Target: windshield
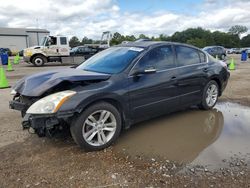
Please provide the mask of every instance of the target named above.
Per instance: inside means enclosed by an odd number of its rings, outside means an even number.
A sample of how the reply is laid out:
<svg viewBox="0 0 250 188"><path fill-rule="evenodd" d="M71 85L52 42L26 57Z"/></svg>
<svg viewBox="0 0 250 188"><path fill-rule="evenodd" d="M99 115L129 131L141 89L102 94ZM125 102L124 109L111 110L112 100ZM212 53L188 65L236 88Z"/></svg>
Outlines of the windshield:
<svg viewBox="0 0 250 188"><path fill-rule="evenodd" d="M43 37L41 40L41 44L40 42L41 46L45 46L47 39L47 37Z"/></svg>
<svg viewBox="0 0 250 188"><path fill-rule="evenodd" d="M129 47L112 47L99 53L93 56L77 67L77 69L81 69L83 70L96 72L112 74L118 73L122 71L124 69L139 55L142 50L143 52L143 48Z"/></svg>

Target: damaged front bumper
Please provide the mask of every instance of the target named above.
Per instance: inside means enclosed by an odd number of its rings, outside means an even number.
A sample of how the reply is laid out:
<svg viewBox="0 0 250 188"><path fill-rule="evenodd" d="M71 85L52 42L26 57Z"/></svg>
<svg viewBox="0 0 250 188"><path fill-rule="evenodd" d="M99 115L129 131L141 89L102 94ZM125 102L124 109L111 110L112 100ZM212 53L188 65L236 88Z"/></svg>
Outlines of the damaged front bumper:
<svg viewBox="0 0 250 188"><path fill-rule="evenodd" d="M55 114L26 114L23 119L22 122L23 129L28 129L32 128L37 135L41 137L44 136L48 135L51 136L58 131L63 129L69 125L72 117L73 117L74 113L72 112L65 112L67 113Z"/></svg>
<svg viewBox="0 0 250 188"><path fill-rule="evenodd" d="M10 109L21 111L22 117L23 117L22 124L23 129L30 129L32 128L37 135L38 133L38 136L44 136L49 135L49 136L53 135L56 131L61 130L66 126L69 125L74 113L73 111L63 112L59 112L52 114L26 114L26 112L30 105L24 103L17 100L13 100L9 102L9 105Z"/></svg>

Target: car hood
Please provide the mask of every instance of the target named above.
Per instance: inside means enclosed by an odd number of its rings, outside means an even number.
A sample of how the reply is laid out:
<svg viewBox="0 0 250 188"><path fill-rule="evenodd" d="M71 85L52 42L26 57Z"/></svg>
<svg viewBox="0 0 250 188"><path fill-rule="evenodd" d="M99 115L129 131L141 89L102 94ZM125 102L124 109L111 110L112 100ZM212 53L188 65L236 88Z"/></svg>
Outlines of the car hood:
<svg viewBox="0 0 250 188"><path fill-rule="evenodd" d="M112 75L100 73L81 70L82 69L67 68L69 69L64 69L49 71L39 73L29 76L25 77L16 83L16 85L12 87L16 92L22 95L27 96L31 96L36 97L40 96L48 90L65 81L74 82L97 80L105 80L107 79Z"/></svg>

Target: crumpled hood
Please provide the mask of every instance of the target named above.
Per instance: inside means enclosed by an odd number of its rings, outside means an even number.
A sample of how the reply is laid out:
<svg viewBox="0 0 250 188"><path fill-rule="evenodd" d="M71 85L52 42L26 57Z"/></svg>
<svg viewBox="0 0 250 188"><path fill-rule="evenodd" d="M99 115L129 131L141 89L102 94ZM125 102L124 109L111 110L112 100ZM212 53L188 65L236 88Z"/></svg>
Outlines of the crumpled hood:
<svg viewBox="0 0 250 188"><path fill-rule="evenodd" d="M37 97L41 95L49 89L59 84L64 81L75 82L79 81L96 80L105 80L109 78L110 76L109 74L105 74L101 73L86 71L80 69L68 68L69 69L64 69L49 71L39 73L29 76L25 77L16 83L16 85L12 87L16 92L21 94L21 95Z"/></svg>

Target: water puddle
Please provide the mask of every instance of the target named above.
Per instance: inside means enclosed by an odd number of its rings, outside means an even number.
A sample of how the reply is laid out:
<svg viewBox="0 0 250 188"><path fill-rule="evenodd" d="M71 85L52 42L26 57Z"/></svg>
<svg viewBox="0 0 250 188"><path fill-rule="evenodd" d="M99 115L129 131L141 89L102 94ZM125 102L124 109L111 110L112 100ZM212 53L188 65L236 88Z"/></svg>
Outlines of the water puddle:
<svg viewBox="0 0 250 188"><path fill-rule="evenodd" d="M250 108L232 103L218 103L214 109L209 111L202 111L197 109L193 109L168 115L149 121L138 124L132 127L119 138L114 147L114 149L120 154L128 156L135 159L139 157L148 160L155 159L175 161L180 164L200 165L209 166L212 168L222 167L222 161L230 160L234 156L250 157Z"/></svg>

